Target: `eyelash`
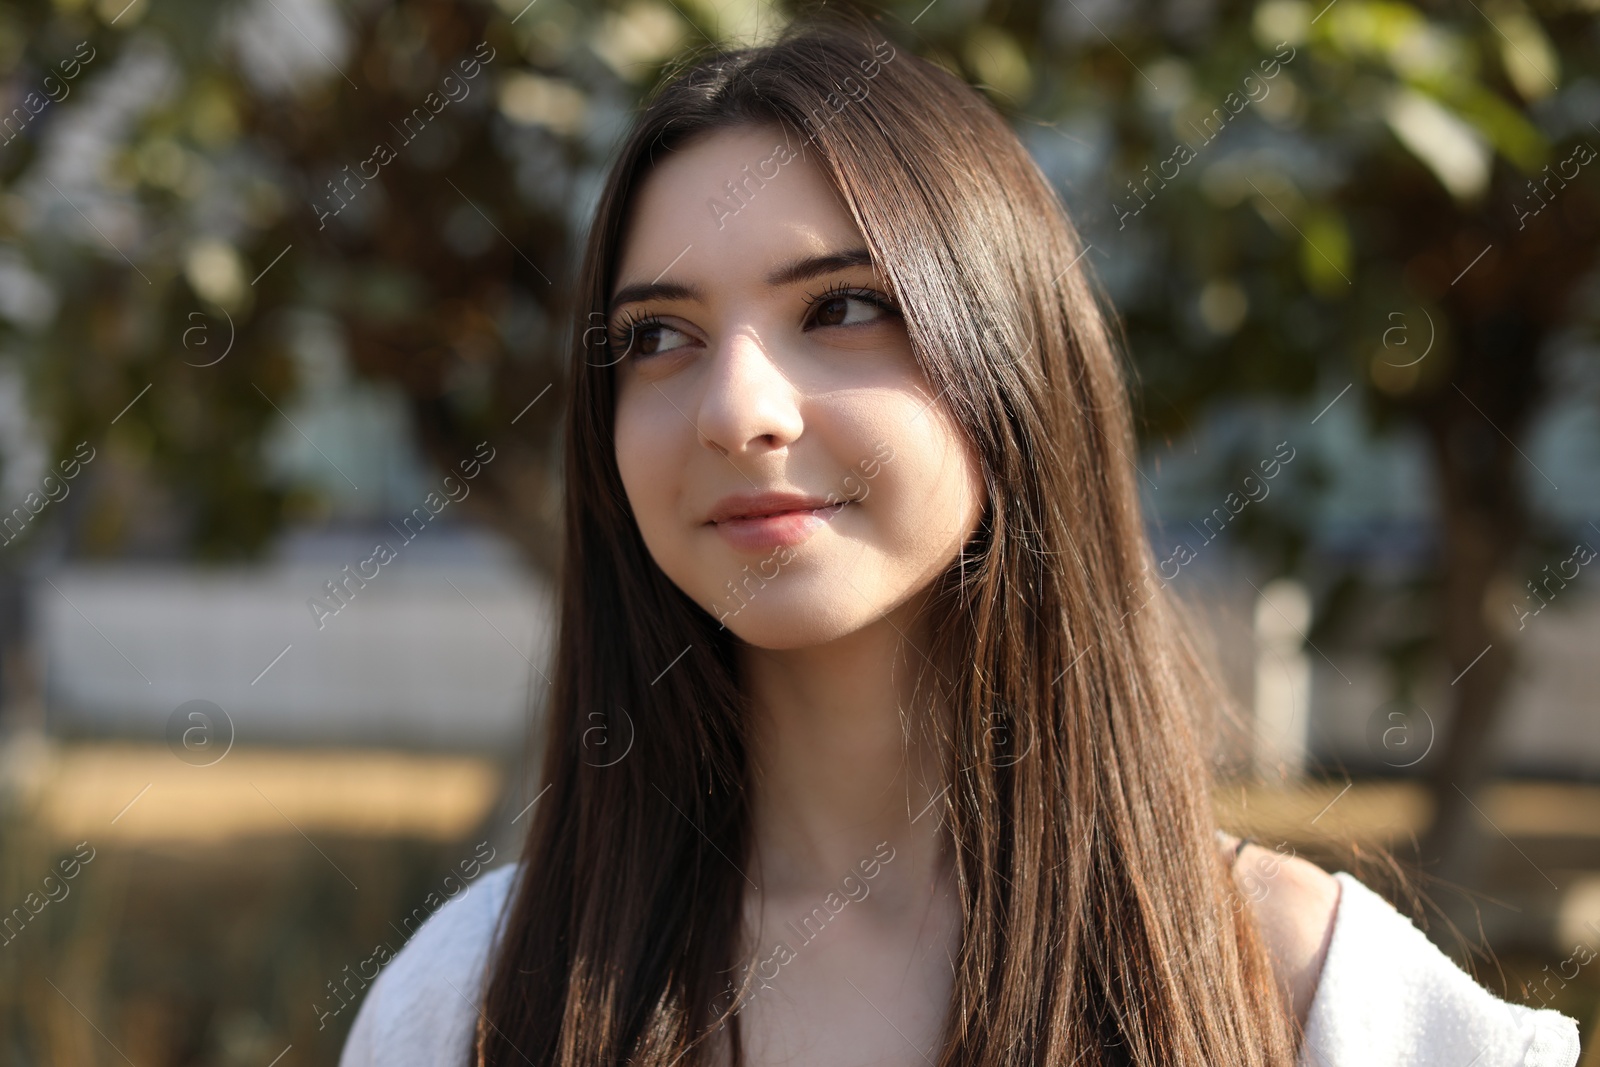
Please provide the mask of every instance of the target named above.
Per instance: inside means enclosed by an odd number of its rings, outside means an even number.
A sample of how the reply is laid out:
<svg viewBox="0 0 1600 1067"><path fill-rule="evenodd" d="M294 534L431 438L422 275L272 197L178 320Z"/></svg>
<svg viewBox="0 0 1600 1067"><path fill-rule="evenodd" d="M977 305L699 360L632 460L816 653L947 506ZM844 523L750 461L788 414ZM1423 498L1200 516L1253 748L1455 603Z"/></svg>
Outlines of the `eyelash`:
<svg viewBox="0 0 1600 1067"><path fill-rule="evenodd" d="M664 325L659 315L653 313L636 318L631 311L625 311L615 331L610 336L611 351L617 360L629 354L632 348L631 341L637 332L654 325Z"/></svg>
<svg viewBox="0 0 1600 1067"><path fill-rule="evenodd" d="M817 294L808 294L802 299L810 314L811 309L829 300L844 296L853 297L893 315L899 315L900 311L891 299L876 290L838 283ZM631 311L625 311L620 322L610 337L612 351L619 359L631 350L631 340L638 332L653 326L666 326L659 313L651 313L635 317Z"/></svg>
<svg viewBox="0 0 1600 1067"><path fill-rule="evenodd" d="M852 296L892 314L899 314L899 310L887 296L875 290L838 283L816 295L807 295L803 300L809 309L827 300L843 296Z"/></svg>

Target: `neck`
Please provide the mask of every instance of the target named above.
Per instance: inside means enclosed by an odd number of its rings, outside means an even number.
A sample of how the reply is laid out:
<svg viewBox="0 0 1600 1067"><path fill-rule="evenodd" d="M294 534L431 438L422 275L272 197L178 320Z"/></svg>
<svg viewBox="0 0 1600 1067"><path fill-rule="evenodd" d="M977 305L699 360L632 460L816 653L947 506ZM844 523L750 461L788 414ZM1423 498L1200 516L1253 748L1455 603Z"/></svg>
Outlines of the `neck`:
<svg viewBox="0 0 1600 1067"><path fill-rule="evenodd" d="M741 649L741 673L752 711L751 749L753 793L754 869L748 872L768 900L820 898L838 887L840 879L888 853L885 842L894 852L871 882L880 907L897 911L925 897L949 865L943 794L946 779L928 728L939 707L931 681L915 692L915 675L929 666L923 655L928 646L925 628L916 625L917 605L907 605L874 623L824 645L792 650Z"/></svg>

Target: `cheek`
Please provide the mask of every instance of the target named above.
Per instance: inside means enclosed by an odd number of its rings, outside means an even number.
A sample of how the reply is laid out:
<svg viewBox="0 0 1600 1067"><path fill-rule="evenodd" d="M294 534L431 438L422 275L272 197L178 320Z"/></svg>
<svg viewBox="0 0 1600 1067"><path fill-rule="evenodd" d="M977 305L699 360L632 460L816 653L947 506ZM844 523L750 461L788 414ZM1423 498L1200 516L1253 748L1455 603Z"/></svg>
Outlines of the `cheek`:
<svg viewBox="0 0 1600 1067"><path fill-rule="evenodd" d="M614 430L615 457L625 492L638 524L648 541L652 532L666 524L682 470L682 460L678 454L681 436L671 419L681 420L668 405L652 403L649 393L623 392L617 403Z"/></svg>
<svg viewBox="0 0 1600 1067"><path fill-rule="evenodd" d="M881 435L893 449L893 458L881 463L878 476L868 483L879 497L880 518L906 564L916 571L937 570L949 561L977 528L987 494L978 459L953 422L937 407L918 414L914 407L890 431L887 427Z"/></svg>

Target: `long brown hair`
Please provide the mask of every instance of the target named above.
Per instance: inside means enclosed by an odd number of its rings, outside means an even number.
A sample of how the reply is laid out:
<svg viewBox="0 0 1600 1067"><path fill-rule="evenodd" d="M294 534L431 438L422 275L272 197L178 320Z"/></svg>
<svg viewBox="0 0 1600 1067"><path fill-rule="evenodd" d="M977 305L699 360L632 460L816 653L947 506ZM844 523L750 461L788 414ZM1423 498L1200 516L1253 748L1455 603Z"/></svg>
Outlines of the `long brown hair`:
<svg viewBox="0 0 1600 1067"><path fill-rule="evenodd" d="M774 44L699 58L666 80L644 105L602 188L581 272L565 445L565 521L559 633L541 787L501 937L491 953L474 1049L478 1065L713 1064L718 1032L729 1031L733 1063L742 1062L736 1017L722 992L737 949L751 821L746 718L732 635L656 567L634 522L613 453L614 380L604 324L628 206L654 159L711 130L776 126L817 162L847 204L903 314L918 364L980 457L990 499L978 533L935 584L928 608L943 708L937 728L952 788L943 793L962 908L962 941L938 1064L1293 1065L1298 1030L1214 835L1211 770L1201 724L1223 698L1188 635L1180 606L1154 584L1130 457L1137 455L1124 368L1078 236L1056 194L1001 115L963 80L891 43L863 20L794 24ZM598 724L632 751L615 762L585 747Z"/></svg>

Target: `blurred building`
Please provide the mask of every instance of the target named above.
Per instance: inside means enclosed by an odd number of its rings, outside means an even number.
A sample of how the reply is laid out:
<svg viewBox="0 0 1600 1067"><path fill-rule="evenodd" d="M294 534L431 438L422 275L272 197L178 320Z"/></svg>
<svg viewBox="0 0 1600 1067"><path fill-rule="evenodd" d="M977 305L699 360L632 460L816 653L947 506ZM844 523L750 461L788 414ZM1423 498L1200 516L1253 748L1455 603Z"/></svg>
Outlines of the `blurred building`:
<svg viewBox="0 0 1600 1067"><path fill-rule="evenodd" d="M193 701L210 702L226 716L237 742L409 747L493 751L516 745L545 696L552 611L546 588L519 568L506 546L473 529L425 529L409 544L392 529L376 528L366 534L302 536L287 544L281 558L258 568L210 572L179 565L70 566L59 569L34 590L45 669L45 699L49 732L68 735L158 738L194 726L179 710ZM378 542L394 546L397 556L386 564L368 563Z"/></svg>

